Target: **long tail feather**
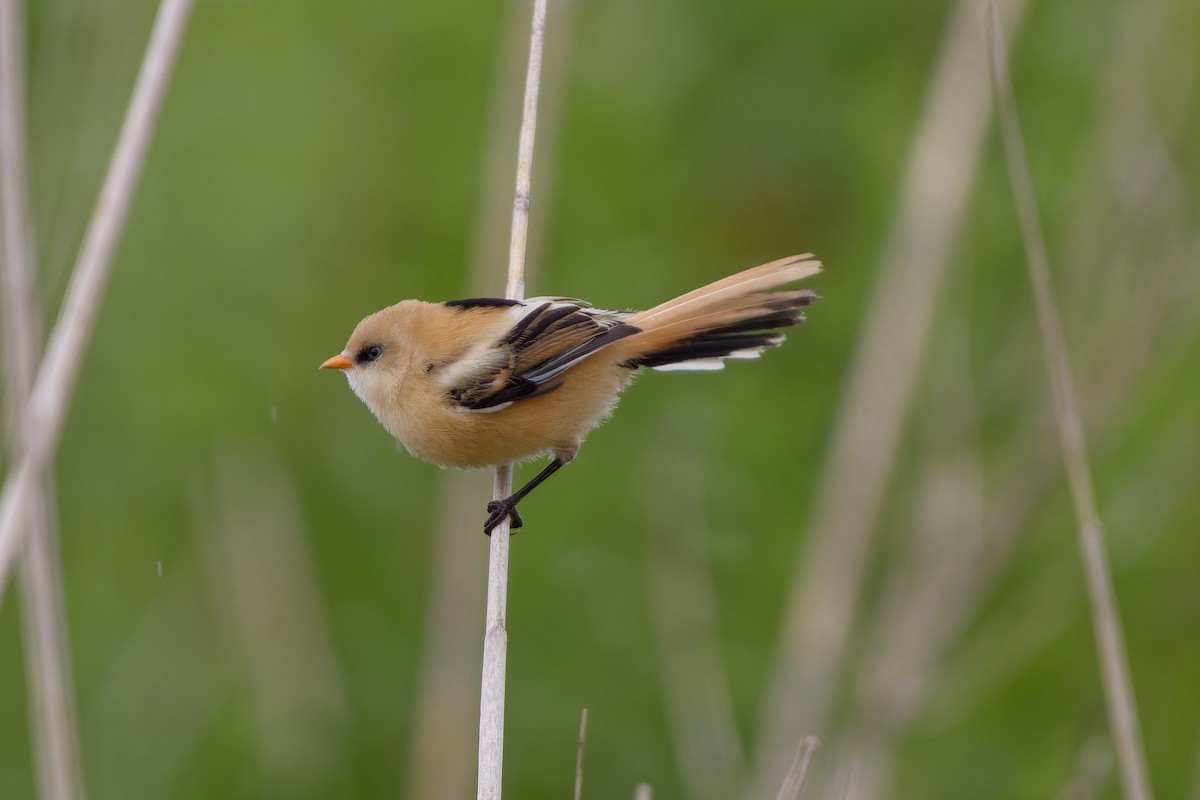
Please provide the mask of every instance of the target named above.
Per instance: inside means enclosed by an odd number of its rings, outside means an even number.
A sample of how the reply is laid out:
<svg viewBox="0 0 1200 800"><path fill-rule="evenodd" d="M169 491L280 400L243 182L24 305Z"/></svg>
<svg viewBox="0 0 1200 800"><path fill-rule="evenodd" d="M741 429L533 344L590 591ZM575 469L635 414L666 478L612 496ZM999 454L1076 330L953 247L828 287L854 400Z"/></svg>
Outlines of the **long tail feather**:
<svg viewBox="0 0 1200 800"><path fill-rule="evenodd" d="M623 363L631 367L643 366L658 369L721 369L723 358L754 358L766 349L780 345L785 337L777 330L804 322L803 307L821 299L809 289L768 291L813 276L821 270L820 263L811 259L811 253L782 259L750 269L698 289L631 317L629 323L643 330L623 341L622 348L629 354Z"/></svg>

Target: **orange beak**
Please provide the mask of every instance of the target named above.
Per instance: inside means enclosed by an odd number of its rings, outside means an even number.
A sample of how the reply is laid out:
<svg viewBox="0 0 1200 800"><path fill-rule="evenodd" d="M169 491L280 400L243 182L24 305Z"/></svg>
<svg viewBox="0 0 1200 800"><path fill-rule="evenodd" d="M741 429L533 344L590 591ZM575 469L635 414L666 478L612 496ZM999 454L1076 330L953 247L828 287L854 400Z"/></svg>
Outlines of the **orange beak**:
<svg viewBox="0 0 1200 800"><path fill-rule="evenodd" d="M354 362L342 354L338 354L328 359L319 366L323 369L336 369L343 370L348 369L354 366Z"/></svg>

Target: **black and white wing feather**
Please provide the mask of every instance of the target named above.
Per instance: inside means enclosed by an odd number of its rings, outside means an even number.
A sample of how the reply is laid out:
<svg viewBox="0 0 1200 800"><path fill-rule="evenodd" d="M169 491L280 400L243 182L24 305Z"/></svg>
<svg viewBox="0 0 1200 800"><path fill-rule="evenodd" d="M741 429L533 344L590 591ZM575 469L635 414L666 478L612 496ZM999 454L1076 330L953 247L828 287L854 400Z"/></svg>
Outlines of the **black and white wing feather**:
<svg viewBox="0 0 1200 800"><path fill-rule="evenodd" d="M640 329L623 321L630 314L592 309L572 300L538 297L522 302L504 301L513 324L496 341L471 351L453 365L449 365L438 378L447 388L451 401L464 411L485 412L499 411L517 401L547 393L561 385L564 372L617 340L638 333Z"/></svg>

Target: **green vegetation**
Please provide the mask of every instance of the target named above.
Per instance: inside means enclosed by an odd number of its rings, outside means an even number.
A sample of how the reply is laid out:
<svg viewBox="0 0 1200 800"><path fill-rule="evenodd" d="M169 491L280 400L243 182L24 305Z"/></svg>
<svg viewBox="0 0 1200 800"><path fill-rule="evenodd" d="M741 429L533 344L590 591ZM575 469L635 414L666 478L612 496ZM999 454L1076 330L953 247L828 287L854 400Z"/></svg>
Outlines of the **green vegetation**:
<svg viewBox="0 0 1200 800"><path fill-rule="evenodd" d="M474 713L483 615L487 478L459 479L401 453L337 376L317 371L364 314L402 298L443 299L503 291L507 222L479 233L483 214L507 215L528 10L480 2L207 3L196 7L57 460L62 551L86 782L91 799L416 797L417 769L464 740L454 708ZM828 270L811 284L825 297L781 350L715 374L646 374L571 464L521 506L527 528L512 542L505 781L509 798L569 797L580 707L590 709L584 797L627 797L645 780L659 798L716 796L733 770L753 767L780 628L813 531L810 521L880 263L950 6L939 3L618 2L552 3L534 190L528 293L583 297L601 306L645 307L741 268L811 249ZM1117 797L1115 776L1104 772L1106 719L1085 593L1019 232L999 141L991 128L947 269L870 550L817 764L835 797L848 780L837 761L876 743L895 758L882 793L899 798L1055 797L1084 763L1100 763L1104 797ZM1032 3L1013 35L1013 79L1085 420L1152 779L1162 798L1200 792L1200 580L1200 414L1200 233L1194 201L1200 185L1200 4L1186 0ZM47 318L53 318L117 130L155 9L151 0L42 1L28 7L31 178ZM0 605L0 798L35 796L19 606L12 590ZM688 697L696 709L729 713L683 724L741 739L700 764L715 775L699 788L676 754ZM912 682L893 673L914 618L945 631ZM427 797L474 796L474 729L453 788L425 789ZM419 721L433 675L453 691L432 713L450 746ZM939 575L966 585L923 606L906 605ZM445 588L438 554L450 553L469 582ZM728 704L702 695L714 664ZM488 283L472 282L473 261L487 262ZM465 499L447 500L449 483L470 485ZM425 662L441 641L452 660Z"/></svg>

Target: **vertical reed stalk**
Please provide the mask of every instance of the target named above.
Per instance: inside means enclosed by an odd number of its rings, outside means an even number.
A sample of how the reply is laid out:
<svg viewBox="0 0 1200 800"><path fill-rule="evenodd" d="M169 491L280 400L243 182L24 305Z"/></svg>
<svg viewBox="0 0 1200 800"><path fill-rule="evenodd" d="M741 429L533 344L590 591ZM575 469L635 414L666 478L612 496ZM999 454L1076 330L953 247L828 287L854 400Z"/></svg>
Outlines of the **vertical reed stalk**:
<svg viewBox="0 0 1200 800"><path fill-rule="evenodd" d="M500 800L502 787L503 748L507 634L506 627L507 578L510 530L507 518L491 532L489 551L489 570L481 690L477 797L481 800ZM546 15L546 0L535 0L532 17L530 45L519 146L506 290L506 298L521 299L524 295L524 266L528 232L533 152ZM492 498L499 500L512 493L512 466L506 465L496 469Z"/></svg>
<svg viewBox="0 0 1200 800"><path fill-rule="evenodd" d="M29 719L38 795L45 800L74 800L85 795L78 755L78 732L57 539L53 483L44 472L37 476L24 522L26 533L20 583L23 641L29 697ZM10 464L18 459L23 419L41 348L41 316L39 312L34 224L27 179L24 25L21 0L0 0L0 233L3 239L3 299L7 450Z"/></svg>
<svg viewBox="0 0 1200 800"><path fill-rule="evenodd" d="M583 768L586 743L587 717L587 708L582 708L581 713L574 785L573 800L581 800L582 795L583 775Z"/></svg>

